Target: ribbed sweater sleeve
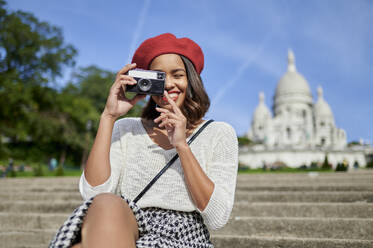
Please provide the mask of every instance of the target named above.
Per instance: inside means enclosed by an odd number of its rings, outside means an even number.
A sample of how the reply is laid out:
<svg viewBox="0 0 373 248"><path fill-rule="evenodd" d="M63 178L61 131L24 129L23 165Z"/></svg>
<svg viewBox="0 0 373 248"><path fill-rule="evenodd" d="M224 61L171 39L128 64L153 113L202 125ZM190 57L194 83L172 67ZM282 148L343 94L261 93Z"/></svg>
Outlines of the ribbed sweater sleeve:
<svg viewBox="0 0 373 248"><path fill-rule="evenodd" d="M201 214L206 224L209 228L214 230L222 227L227 223L233 207L236 183L238 164L238 145L237 136L233 128L229 125L225 124L225 130L220 131L221 136L218 140L213 149L213 154L212 161L207 166L207 175L214 184L214 190L207 205L203 211L198 210Z"/></svg>
<svg viewBox="0 0 373 248"><path fill-rule="evenodd" d="M119 190L118 185L119 180L121 173L121 167L124 165L123 160L123 156L125 153L125 147L122 146L121 137L119 127L119 119L114 125L112 134L110 150L110 164L111 170L110 177L103 183L99 185L95 186L90 185L86 179L83 171L80 178L79 185L79 190L83 199L86 200L97 195L97 194L109 192L114 193Z"/></svg>

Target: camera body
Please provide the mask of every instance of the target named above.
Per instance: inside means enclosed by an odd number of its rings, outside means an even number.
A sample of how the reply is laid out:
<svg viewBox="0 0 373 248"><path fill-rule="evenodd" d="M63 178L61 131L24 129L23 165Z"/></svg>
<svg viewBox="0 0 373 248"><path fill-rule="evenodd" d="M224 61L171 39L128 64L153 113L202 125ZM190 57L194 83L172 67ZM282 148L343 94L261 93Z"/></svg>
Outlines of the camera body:
<svg viewBox="0 0 373 248"><path fill-rule="evenodd" d="M166 72L148 70L138 69L134 69L129 71L126 74L134 78L137 82L137 84L133 85L126 85L126 92L132 92L140 94L154 95L158 95L163 96L165 86Z"/></svg>

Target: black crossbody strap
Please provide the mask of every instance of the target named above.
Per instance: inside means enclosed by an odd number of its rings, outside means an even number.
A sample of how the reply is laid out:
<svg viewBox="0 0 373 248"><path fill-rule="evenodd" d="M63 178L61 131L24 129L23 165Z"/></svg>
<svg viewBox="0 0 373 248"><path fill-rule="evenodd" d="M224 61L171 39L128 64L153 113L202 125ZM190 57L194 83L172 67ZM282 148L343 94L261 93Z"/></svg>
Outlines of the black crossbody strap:
<svg viewBox="0 0 373 248"><path fill-rule="evenodd" d="M178 158L179 157L177 153L164 167L152 180L141 192L133 201L136 203L151 187L159 178ZM213 121L211 118L210 120L206 121L200 129L191 137L187 143L189 146L197 136L202 132L205 127Z"/></svg>

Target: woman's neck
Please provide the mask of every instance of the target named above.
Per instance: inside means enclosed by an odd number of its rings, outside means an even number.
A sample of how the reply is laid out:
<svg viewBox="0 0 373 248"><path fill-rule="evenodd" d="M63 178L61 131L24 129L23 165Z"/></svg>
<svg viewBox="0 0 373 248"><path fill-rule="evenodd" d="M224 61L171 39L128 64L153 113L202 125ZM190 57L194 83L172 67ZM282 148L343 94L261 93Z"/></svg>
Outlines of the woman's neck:
<svg viewBox="0 0 373 248"><path fill-rule="evenodd" d="M147 129L153 129L151 130L157 129L162 131L166 130L165 127L159 127L159 124L161 123L155 123L153 120L142 118L142 123L143 121L144 127L145 125Z"/></svg>

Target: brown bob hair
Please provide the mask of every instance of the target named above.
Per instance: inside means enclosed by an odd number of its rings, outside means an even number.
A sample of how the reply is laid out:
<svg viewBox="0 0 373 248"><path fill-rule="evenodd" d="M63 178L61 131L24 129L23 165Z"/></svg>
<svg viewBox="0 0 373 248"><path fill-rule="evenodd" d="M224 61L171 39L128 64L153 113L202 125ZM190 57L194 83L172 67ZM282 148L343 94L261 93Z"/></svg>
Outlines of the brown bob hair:
<svg viewBox="0 0 373 248"><path fill-rule="evenodd" d="M187 120L187 128L190 128L198 124L208 110L210 106L210 100L207 94L200 76L197 72L193 64L189 59L182 55L179 55L183 62L186 69L188 84L187 89L186 96L182 105L180 108L183 114ZM161 114L155 110L156 104L154 100L150 96L150 99L145 106L142 111L141 117L145 119L149 119L151 120L156 118Z"/></svg>

